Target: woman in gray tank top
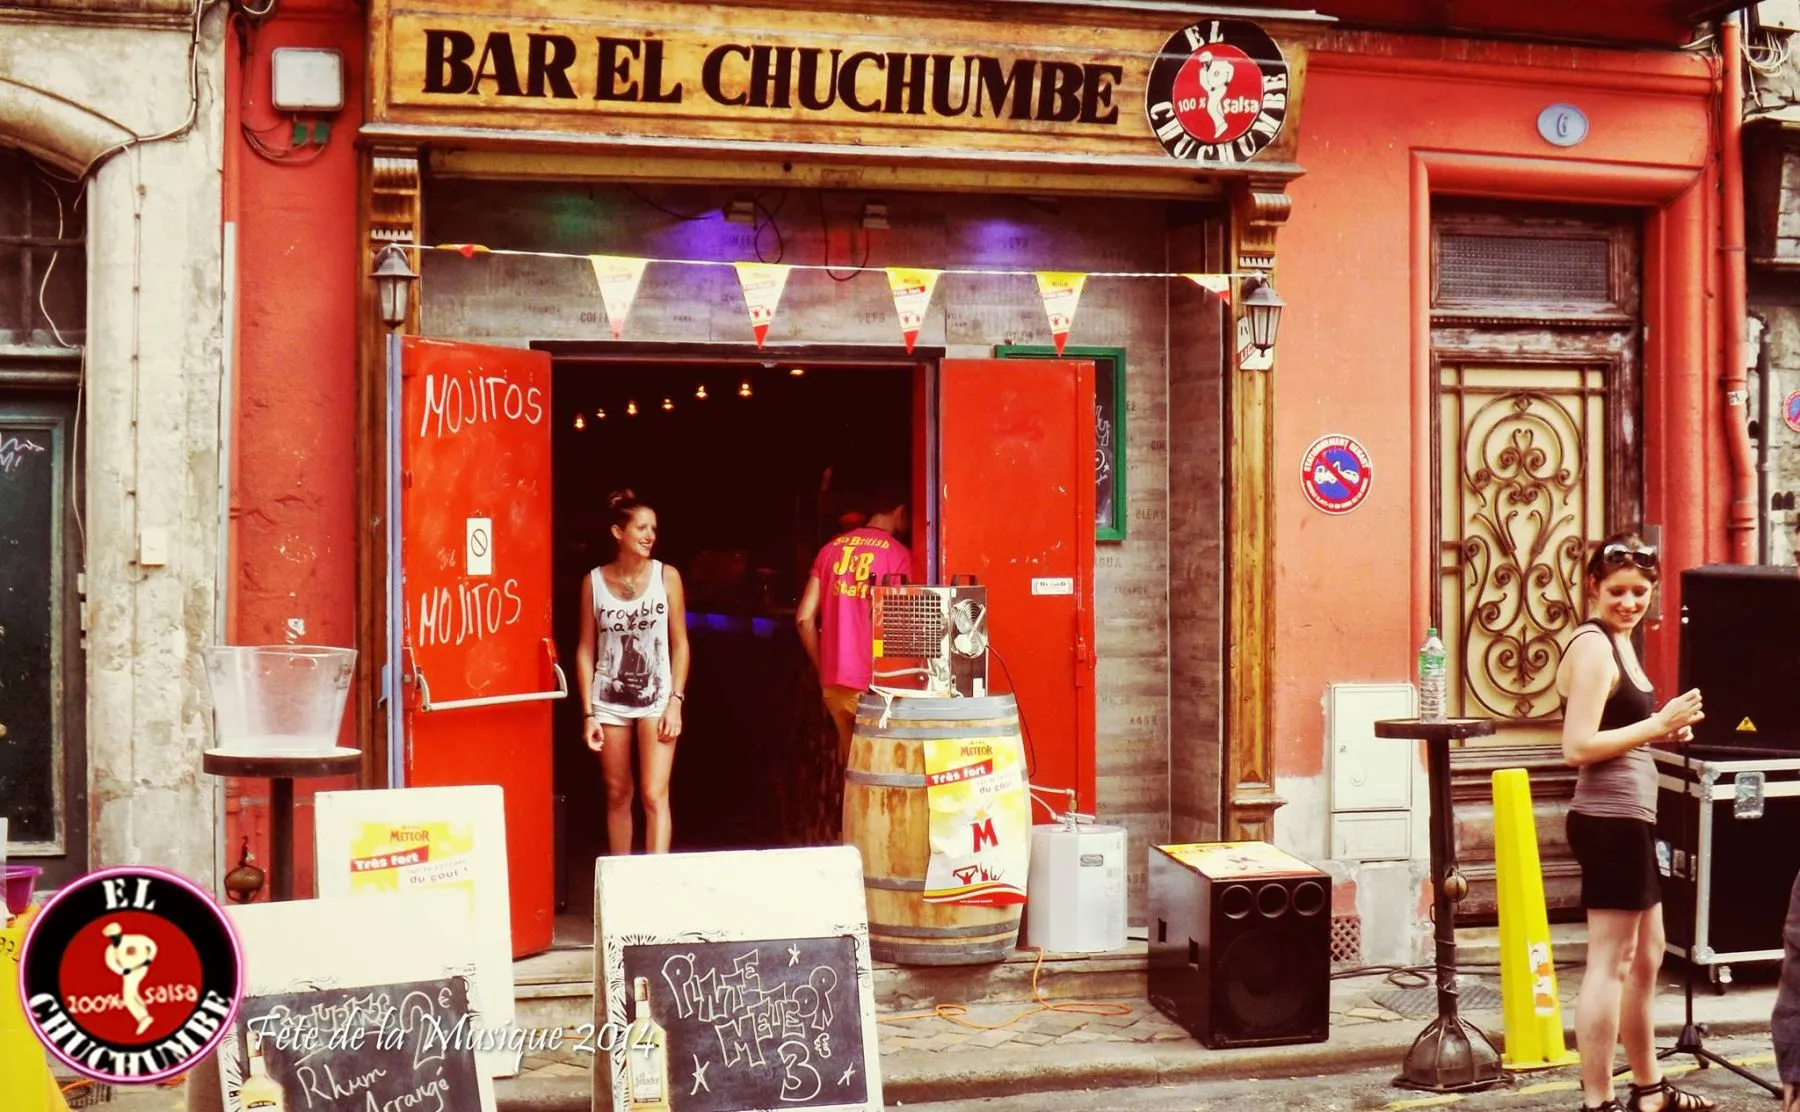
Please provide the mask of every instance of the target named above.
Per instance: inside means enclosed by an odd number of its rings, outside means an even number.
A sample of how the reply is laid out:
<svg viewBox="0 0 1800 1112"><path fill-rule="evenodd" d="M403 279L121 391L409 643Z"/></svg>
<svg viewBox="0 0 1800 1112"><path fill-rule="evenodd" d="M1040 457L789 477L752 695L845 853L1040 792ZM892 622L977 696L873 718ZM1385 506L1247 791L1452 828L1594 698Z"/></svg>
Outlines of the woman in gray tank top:
<svg viewBox="0 0 1800 1112"><path fill-rule="evenodd" d="M1700 693L1692 689L1655 710L1654 693L1629 638L1645 614L1660 576L1658 553L1633 534L1619 534L1602 543L1587 563L1585 585L1590 616L1567 642L1556 678L1563 701L1562 747L1566 761L1580 770L1567 821L1568 841L1582 871L1582 901L1588 924L1587 962L1575 1015L1584 1109L1590 1112L1695 1112L1716 1107L1712 1101L1669 1084L1655 1056L1653 1005L1665 940L1655 842L1656 772L1646 746L1659 741L1691 741L1693 724L1703 718ZM1622 1041L1633 1076L1625 1105L1615 1099L1611 1072L1615 1046Z"/></svg>

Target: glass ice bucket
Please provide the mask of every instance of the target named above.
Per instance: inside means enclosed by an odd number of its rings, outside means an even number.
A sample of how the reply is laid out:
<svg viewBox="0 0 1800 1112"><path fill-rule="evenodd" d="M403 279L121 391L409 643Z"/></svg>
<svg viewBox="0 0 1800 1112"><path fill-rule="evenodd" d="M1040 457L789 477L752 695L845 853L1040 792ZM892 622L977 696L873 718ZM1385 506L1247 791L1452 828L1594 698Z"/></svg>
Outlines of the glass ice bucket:
<svg viewBox="0 0 1800 1112"><path fill-rule="evenodd" d="M320 646L278 645L270 646L215 646L205 649L209 681L216 715L217 749L233 753L260 756L308 756L328 754L337 744L356 657L355 649Z"/></svg>

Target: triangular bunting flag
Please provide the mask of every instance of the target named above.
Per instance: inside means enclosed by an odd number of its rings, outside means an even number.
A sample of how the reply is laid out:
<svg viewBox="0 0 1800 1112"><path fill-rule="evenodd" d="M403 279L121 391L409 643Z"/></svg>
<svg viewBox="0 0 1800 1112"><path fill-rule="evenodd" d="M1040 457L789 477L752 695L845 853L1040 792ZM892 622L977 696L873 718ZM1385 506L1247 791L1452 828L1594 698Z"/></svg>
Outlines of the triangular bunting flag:
<svg viewBox="0 0 1800 1112"><path fill-rule="evenodd" d="M436 246L441 250L455 250L465 258L470 258L477 253L489 253L490 249L484 245L474 244L442 244Z"/></svg>
<svg viewBox="0 0 1800 1112"><path fill-rule="evenodd" d="M1087 274L1075 272L1037 272L1037 280L1057 352L1062 355L1076 312Z"/></svg>
<svg viewBox="0 0 1800 1112"><path fill-rule="evenodd" d="M1230 292L1231 280L1229 275L1219 274L1204 274L1190 273L1182 275L1192 281L1197 285L1219 296L1222 301L1230 302Z"/></svg>
<svg viewBox="0 0 1800 1112"><path fill-rule="evenodd" d="M628 257L594 255L589 257L598 281L613 338L620 339L648 260Z"/></svg>
<svg viewBox="0 0 1800 1112"><path fill-rule="evenodd" d="M790 269L787 265L739 262L735 264L749 314L757 346L761 347L775 316Z"/></svg>
<svg viewBox="0 0 1800 1112"><path fill-rule="evenodd" d="M933 270L888 267L887 273L907 352L912 352L941 271Z"/></svg>

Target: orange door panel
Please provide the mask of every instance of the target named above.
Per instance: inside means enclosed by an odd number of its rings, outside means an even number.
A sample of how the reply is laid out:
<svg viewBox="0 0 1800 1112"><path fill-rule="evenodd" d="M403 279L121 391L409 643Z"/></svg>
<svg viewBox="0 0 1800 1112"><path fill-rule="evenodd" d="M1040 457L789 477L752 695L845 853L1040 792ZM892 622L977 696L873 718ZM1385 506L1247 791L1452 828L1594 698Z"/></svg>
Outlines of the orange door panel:
<svg viewBox="0 0 1800 1112"><path fill-rule="evenodd" d="M990 645L997 655L989 667L990 687L998 693L1010 684L1019 702L1034 761L1033 786L1077 790L1079 807L1091 812L1095 807L1093 615L1091 601L1095 533L1094 370L1090 362L1030 360L946 360L939 373L939 476L940 581L971 573L988 588Z"/></svg>
<svg viewBox="0 0 1800 1112"><path fill-rule="evenodd" d="M405 786L499 785L504 793L512 939L515 958L549 949L553 935L553 764L551 700L566 695L567 685L554 659L552 616L550 361L547 354L408 337L403 340L401 366L401 516L406 706Z"/></svg>

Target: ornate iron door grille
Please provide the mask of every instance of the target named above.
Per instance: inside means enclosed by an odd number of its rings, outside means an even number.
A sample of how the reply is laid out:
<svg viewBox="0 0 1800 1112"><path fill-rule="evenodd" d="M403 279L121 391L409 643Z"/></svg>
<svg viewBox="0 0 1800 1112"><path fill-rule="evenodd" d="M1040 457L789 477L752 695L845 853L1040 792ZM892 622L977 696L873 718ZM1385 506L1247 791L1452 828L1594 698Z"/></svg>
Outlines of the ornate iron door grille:
<svg viewBox="0 0 1800 1112"><path fill-rule="evenodd" d="M1446 361L1439 363L1442 458L1441 566L1443 634L1458 664L1458 680L1450 692L1456 715L1494 718L1517 725L1540 725L1560 717L1555 678L1563 641L1584 614L1582 570L1587 540L1605 534L1607 518L1608 377L1604 366L1498 366Z"/></svg>

